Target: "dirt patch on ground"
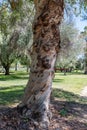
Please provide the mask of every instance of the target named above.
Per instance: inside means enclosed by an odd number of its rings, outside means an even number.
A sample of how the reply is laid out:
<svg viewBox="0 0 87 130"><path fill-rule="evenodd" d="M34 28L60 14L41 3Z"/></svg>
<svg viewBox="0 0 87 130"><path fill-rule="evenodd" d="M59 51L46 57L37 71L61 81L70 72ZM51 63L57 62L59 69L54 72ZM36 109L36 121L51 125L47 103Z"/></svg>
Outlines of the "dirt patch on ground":
<svg viewBox="0 0 87 130"><path fill-rule="evenodd" d="M57 100L59 99L54 99L51 104L50 107L50 108L52 112L53 116L51 120L49 130L87 130L87 104L82 104L73 102L59 101ZM33 121L32 121L27 118L22 117L22 116L17 113L16 107L13 108L9 107L5 107L1 106L0 109L0 130L37 130L35 124L33 124Z"/></svg>

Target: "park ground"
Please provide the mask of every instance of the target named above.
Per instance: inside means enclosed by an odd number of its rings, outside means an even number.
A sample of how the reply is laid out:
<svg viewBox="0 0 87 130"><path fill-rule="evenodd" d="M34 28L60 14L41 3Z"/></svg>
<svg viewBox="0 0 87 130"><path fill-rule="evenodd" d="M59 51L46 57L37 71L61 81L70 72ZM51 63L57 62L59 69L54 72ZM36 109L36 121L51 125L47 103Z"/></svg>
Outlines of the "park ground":
<svg viewBox="0 0 87 130"><path fill-rule="evenodd" d="M53 82L53 90L51 98L51 103L50 108L53 114L50 125L49 130L87 130L87 99L86 94L83 98L81 95L82 92L87 85L87 75L85 75L80 72L77 73L75 72L71 73L67 73L66 77L63 73L56 73ZM20 101L24 92L25 87L27 83L29 75L27 74L29 73L19 71L19 72L12 73L8 76L6 76L2 74L0 74L0 130L33 130L35 126L34 124L33 126L33 121L30 121L29 118L22 117L18 114L16 110L16 106Z"/></svg>

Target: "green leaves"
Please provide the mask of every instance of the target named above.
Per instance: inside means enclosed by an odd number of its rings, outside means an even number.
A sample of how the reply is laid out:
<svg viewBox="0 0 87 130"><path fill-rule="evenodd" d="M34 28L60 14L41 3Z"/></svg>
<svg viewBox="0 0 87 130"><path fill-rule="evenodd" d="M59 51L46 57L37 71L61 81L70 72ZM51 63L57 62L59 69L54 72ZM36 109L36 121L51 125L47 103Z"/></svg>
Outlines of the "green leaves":
<svg viewBox="0 0 87 130"><path fill-rule="evenodd" d="M1 33L6 34L10 33L9 32L9 14L10 14L7 9L4 9L0 15L0 29ZM3 7L4 6L0 7L3 8Z"/></svg>
<svg viewBox="0 0 87 130"><path fill-rule="evenodd" d="M8 0L10 4L11 10L13 11L17 10L15 11L19 11L23 4L23 0Z"/></svg>
<svg viewBox="0 0 87 130"><path fill-rule="evenodd" d="M10 19L10 26L12 27L16 25L16 22L20 20L20 14L15 10L12 14L11 12Z"/></svg>

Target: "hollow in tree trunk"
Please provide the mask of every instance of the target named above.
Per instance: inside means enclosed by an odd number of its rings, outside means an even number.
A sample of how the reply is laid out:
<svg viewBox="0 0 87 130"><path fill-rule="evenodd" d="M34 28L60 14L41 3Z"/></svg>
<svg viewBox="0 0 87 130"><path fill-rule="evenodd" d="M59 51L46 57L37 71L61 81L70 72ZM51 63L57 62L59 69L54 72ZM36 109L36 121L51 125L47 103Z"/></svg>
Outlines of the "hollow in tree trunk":
<svg viewBox="0 0 87 130"><path fill-rule="evenodd" d="M21 103L18 108L22 113L23 114L30 116L42 124L44 125L40 127L47 127L50 118L49 105L50 100L50 96L52 89L52 80L54 76L54 67L56 59L56 57L60 47L60 37L59 26L63 15L63 11L64 5L63 0L37 0L36 2L35 0L36 14L34 19L33 28L33 37L34 35L33 43L33 47L31 57L32 60L30 72L30 77L25 91L23 99Z"/></svg>

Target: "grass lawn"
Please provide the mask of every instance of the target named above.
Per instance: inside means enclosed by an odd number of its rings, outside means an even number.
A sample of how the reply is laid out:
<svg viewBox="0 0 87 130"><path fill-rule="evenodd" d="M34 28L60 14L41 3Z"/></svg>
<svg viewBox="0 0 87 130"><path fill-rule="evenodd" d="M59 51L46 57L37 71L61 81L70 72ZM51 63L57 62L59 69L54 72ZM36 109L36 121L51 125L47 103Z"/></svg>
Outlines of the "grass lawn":
<svg viewBox="0 0 87 130"><path fill-rule="evenodd" d="M83 101L87 102L87 100L79 97L77 94L81 94L80 93L85 86L87 86L87 75L74 73L70 74L68 74L65 76L64 77L63 73L56 73L55 76L53 83L53 96L66 100L72 101L78 99L78 100L83 102ZM0 74L0 104L3 105L7 105L15 103L18 103L20 100L24 92L24 89L27 83L29 75L25 72L14 72L16 73L12 73L8 76L6 76L2 74Z"/></svg>
<svg viewBox="0 0 87 130"><path fill-rule="evenodd" d="M72 92L75 94L80 94L80 93L85 86L87 86L87 75L86 75L79 73L68 73L66 76L62 73L57 73L56 72L55 77L53 84L54 89L55 88L59 88L67 91Z"/></svg>
<svg viewBox="0 0 87 130"><path fill-rule="evenodd" d="M25 86L26 86L28 80L28 76L29 77L27 73L23 72L15 72L17 73L12 73L8 76L6 76L2 74L0 74L0 104L5 105L6 105L19 102L19 101L21 98L23 94Z"/></svg>

